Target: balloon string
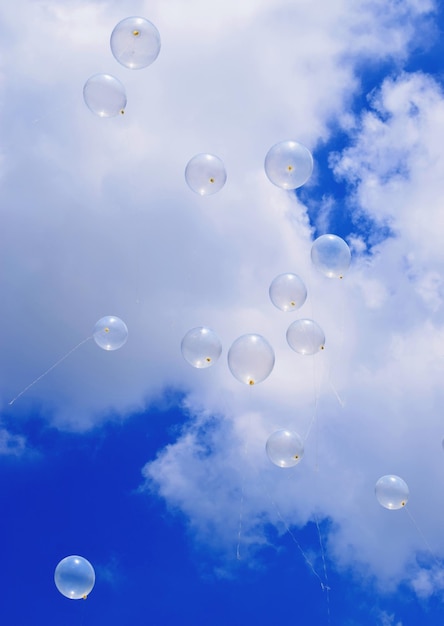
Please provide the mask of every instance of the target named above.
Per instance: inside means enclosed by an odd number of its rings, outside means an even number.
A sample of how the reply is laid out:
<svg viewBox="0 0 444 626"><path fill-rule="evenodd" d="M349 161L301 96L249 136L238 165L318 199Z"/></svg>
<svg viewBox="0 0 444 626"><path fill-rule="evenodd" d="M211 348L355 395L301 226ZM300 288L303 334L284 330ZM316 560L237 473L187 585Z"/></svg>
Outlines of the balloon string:
<svg viewBox="0 0 444 626"><path fill-rule="evenodd" d="M328 578L326 564L325 555L321 533L317 515L314 512L314 516L317 529L323 565L324 576L325 584L321 583L321 587L323 591L326 591L327 608L328 622L329 626L331 624L330 605L330 597L329 593L331 589L328 583Z"/></svg>
<svg viewBox="0 0 444 626"><path fill-rule="evenodd" d="M236 556L237 560L241 560L240 548L242 532L243 520L244 495L244 484L242 484L241 493L240 507L239 512L238 537L237 543ZM243 481L244 483L244 478Z"/></svg>
<svg viewBox="0 0 444 626"><path fill-rule="evenodd" d="M80 626L84 626L85 622L86 610L86 603L87 597L84 597L82 603L81 615L81 619Z"/></svg>
<svg viewBox="0 0 444 626"><path fill-rule="evenodd" d="M239 513L238 532L237 541L236 556L237 560L241 560L241 555L240 550L243 527L244 498L245 484L245 468L242 473L241 496L239 506ZM249 397L248 403L249 413L249 425L248 432L251 432L251 421L252 399L252 391L251 386L248 391ZM248 438L246 438L244 442L243 451L244 463L246 463L248 459Z"/></svg>
<svg viewBox="0 0 444 626"><path fill-rule="evenodd" d="M311 571L318 580L321 586L321 588L323 591L326 587L322 579L315 569L313 564L307 556L300 545L291 529L285 520L280 511L276 503L270 495L264 483L262 481L263 488L274 508L280 521L281 521L285 529L298 549L304 560L307 565Z"/></svg>
<svg viewBox="0 0 444 626"><path fill-rule="evenodd" d="M313 358L312 364L313 372L314 403L313 412L304 440L305 443L308 439L310 434L313 426L315 423L317 424L319 394L316 365L314 361L314 357L307 357L309 358ZM316 445L317 448L317 442ZM317 451L316 454L317 457Z"/></svg>
<svg viewBox="0 0 444 626"><path fill-rule="evenodd" d="M14 402L39 381L54 369L83 344L90 340L94 336L89 336L74 347L63 356L43 373L34 380L28 385L17 395L7 404L11 405L15 403Z"/></svg>
<svg viewBox="0 0 444 626"><path fill-rule="evenodd" d="M425 536L419 527L416 521L407 506L405 509L412 522L422 539L430 554L438 567L442 568L442 565L438 560L435 555L432 549Z"/></svg>
<svg viewBox="0 0 444 626"><path fill-rule="evenodd" d="M333 392L338 402L343 409L345 405L345 402L342 400L333 384L332 380L330 378L330 385Z"/></svg>

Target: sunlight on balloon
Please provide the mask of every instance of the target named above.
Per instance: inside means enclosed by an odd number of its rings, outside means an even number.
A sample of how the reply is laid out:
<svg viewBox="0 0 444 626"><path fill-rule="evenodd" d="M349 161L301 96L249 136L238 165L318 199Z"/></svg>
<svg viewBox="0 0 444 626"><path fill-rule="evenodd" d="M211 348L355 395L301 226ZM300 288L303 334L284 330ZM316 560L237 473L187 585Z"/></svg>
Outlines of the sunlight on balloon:
<svg viewBox="0 0 444 626"><path fill-rule="evenodd" d="M289 468L294 466L300 462L304 453L304 445L302 439L296 432L284 429L281 429L270 435L266 443L266 452L271 462L281 468Z"/></svg>
<svg viewBox="0 0 444 626"><path fill-rule="evenodd" d="M102 349L109 351L117 350L126 343L128 335L128 330L126 325L120 318L113 316L106 316L98 320L93 329L93 336L96 343Z"/></svg>
<svg viewBox="0 0 444 626"><path fill-rule="evenodd" d="M298 275L291 273L277 275L270 285L269 290L269 296L272 303L279 309L285 312L295 311L303 305L307 296L307 290L302 280Z"/></svg>
<svg viewBox="0 0 444 626"><path fill-rule="evenodd" d="M245 334L234 341L228 352L228 365L231 372L236 379L241 382L248 385L253 385L261 382L269 376L274 366L275 360L274 350L265 338L258 334Z"/></svg>
<svg viewBox="0 0 444 626"><path fill-rule="evenodd" d="M125 88L121 82L116 78L108 74L97 74L90 77L84 85L83 93L85 102L89 109L95 114L100 117L113 117L124 113L127 101Z"/></svg>
<svg viewBox="0 0 444 626"><path fill-rule="evenodd" d="M55 570L54 577L55 585L62 595L70 599L85 599L89 594L93 588L95 583L95 575L94 568L88 560L80 556L73 555L64 558L58 564Z"/></svg>
<svg viewBox="0 0 444 626"><path fill-rule="evenodd" d="M130 69L142 69L152 64L156 59L159 54L161 45L160 35L156 27L151 22L144 18L140 17L128 17L117 24L112 32L110 40L110 45L112 53L118 62Z"/></svg>
<svg viewBox="0 0 444 626"><path fill-rule="evenodd" d="M303 145L295 141L288 140L275 144L268 152L266 156L264 166L265 172L270 181L277 186L284 189L290 190L298 188L305 184L312 174L313 166L313 158L311 152Z"/></svg>
<svg viewBox="0 0 444 626"><path fill-rule="evenodd" d="M196 368L206 368L211 366L217 361L221 354L222 350L222 345L220 339L214 331L205 327L198 327L192 329L186 333L181 343L181 348L182 354L186 361Z"/></svg>
<svg viewBox="0 0 444 626"><path fill-rule="evenodd" d="M351 262L351 253L348 244L341 238L332 234L326 234L317 238L312 245L311 254L312 261L315 267L326 276L330 278L342 278L349 267Z"/></svg>
<svg viewBox="0 0 444 626"><path fill-rule="evenodd" d="M312 355L324 349L325 343L325 336L323 331L319 325L314 321L310 319L299 319L295 321L288 327L286 335L287 341L290 347L296 352L302 355Z"/></svg>
<svg viewBox="0 0 444 626"><path fill-rule="evenodd" d="M378 501L383 507L392 510L403 508L407 503L409 496L409 490L407 485L403 479L395 475L385 475L378 480L375 487L375 494Z"/></svg>
<svg viewBox="0 0 444 626"><path fill-rule="evenodd" d="M225 167L221 159L215 155L209 154L198 154L191 159L188 163L185 170L185 178L188 185L194 192L200 195L211 195L221 190L225 183L227 177Z"/></svg>

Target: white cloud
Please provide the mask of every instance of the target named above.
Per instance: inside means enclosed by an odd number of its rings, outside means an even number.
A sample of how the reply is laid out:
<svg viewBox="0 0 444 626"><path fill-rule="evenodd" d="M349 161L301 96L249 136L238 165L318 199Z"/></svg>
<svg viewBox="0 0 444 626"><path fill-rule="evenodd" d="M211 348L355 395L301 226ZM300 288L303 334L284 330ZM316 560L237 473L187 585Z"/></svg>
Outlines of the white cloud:
<svg viewBox="0 0 444 626"><path fill-rule="evenodd" d="M438 593L442 596L442 593L444 589L444 576L440 565L438 564L430 569L419 569L415 574L411 582L412 587L418 596L423 599L429 599L433 594Z"/></svg>
<svg viewBox="0 0 444 626"><path fill-rule="evenodd" d="M16 435L12 434L5 428L0 428L0 455L8 455L19 456L25 451L26 447L26 441L24 437L20 435Z"/></svg>
<svg viewBox="0 0 444 626"><path fill-rule="evenodd" d="M381 626L402 626L402 622L398 621L395 622L395 616L394 614L390 614L384 611L379 615L380 622L379 622Z"/></svg>
<svg viewBox="0 0 444 626"><path fill-rule="evenodd" d="M438 521L443 505L434 502L435 517L424 514L430 509L426 485L442 488L441 420L443 359L441 207L442 159L439 132L444 119L440 86L423 74L401 74L387 79L371 96L369 110L355 119L346 108L359 89L359 69L364 62L390 58L400 63L429 31L427 17L432 3L332 2L213 2L211 15L197 0L186 2L134 4L159 27L163 45L158 60L147 70L132 72L120 67L109 52L108 37L114 25L123 17L120 3L17 3L5 11L2 36L9 46L1 67L2 231L0 278L5 309L0 330L3 407L14 417L37 407L57 426L82 431L114 414L123 417L150 404L167 388L186 390L189 420L180 436L143 470L150 486L186 515L197 536L226 551L235 548L242 518L242 544L248 549L266 541L264 522L302 527L317 513L332 520L327 552L339 568L357 567L390 583L403 579L416 551L425 548L406 514L379 509L372 492L381 474L400 473L411 487L411 509L437 556L444 553ZM345 281L330 281L317 274L310 265L311 230L304 206L295 195L273 187L263 174L263 158L272 143L293 136L313 148L329 138L332 120L346 120L353 144L335 158L335 172L351 185L357 214L390 225L397 236L373 246L370 257L361 254L367 242L353 233L354 263ZM297 271L308 284L309 297L300 314L317 320L327 335L326 352L307 359L289 351L284 336L291 318L273 308L267 294L270 281L281 271ZM224 357L234 338L250 331L263 333L275 347L278 362L269 380L253 389L243 387L229 375ZM81 100L84 80L100 70L116 74L127 86L128 104L125 116L104 121L93 116ZM91 332L96 320L109 313L123 317L129 328L129 342L118 353L103 353L89 340L9 408L7 402ZM221 155L229 173L226 187L214 197L200 198L187 189L183 174L188 158L203 150ZM180 342L187 329L206 324L218 331L225 349L221 361L205 372L192 370L180 356ZM309 435L304 462L289 473L270 466L263 449L268 432L287 425ZM16 12L22 10L21 32L17 31ZM306 189L315 189L316 173Z"/></svg>

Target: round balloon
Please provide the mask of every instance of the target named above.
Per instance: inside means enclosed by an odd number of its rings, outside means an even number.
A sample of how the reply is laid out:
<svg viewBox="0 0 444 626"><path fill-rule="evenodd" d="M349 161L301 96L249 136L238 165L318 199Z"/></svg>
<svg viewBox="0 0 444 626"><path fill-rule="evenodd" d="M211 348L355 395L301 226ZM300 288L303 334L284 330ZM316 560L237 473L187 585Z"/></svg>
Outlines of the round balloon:
<svg viewBox="0 0 444 626"><path fill-rule="evenodd" d="M120 318L113 316L105 316L96 322L93 331L93 336L96 343L102 349L109 351L116 350L123 346L126 343L128 335L128 330L126 325Z"/></svg>
<svg viewBox="0 0 444 626"><path fill-rule="evenodd" d="M219 191L224 186L227 177L225 167L221 159L215 155L209 154L198 154L191 159L188 163L185 170L185 178L188 185L192 190L200 195L211 195Z"/></svg>
<svg viewBox="0 0 444 626"><path fill-rule="evenodd" d="M80 556L73 555L64 558L58 564L55 570L54 577L55 585L62 595L70 599L79 599L86 598L93 588L95 583L95 573L92 565L88 560Z"/></svg>
<svg viewBox="0 0 444 626"><path fill-rule="evenodd" d="M325 343L325 336L323 331L319 325L314 321L310 319L299 319L295 321L288 327L286 335L287 341L290 347L296 352L303 355L312 355L324 349Z"/></svg>
<svg viewBox="0 0 444 626"><path fill-rule="evenodd" d="M286 312L294 311L300 308L305 302L307 295L307 290L302 280L298 275L291 273L285 273L277 276L272 282L269 288L269 296L272 303L279 309Z"/></svg>
<svg viewBox="0 0 444 626"><path fill-rule="evenodd" d="M119 114L123 114L126 106L127 101L125 89L123 85L118 79L111 75L107 74L97 74L90 77L84 85L83 93L85 102L89 109L95 114L100 117L113 117Z"/></svg>
<svg viewBox="0 0 444 626"><path fill-rule="evenodd" d="M304 445L302 439L296 432L284 429L272 433L266 443L266 452L271 462L279 467L284 468L292 467L299 463L303 456L304 452Z"/></svg>
<svg viewBox="0 0 444 626"><path fill-rule="evenodd" d="M264 169L267 176L272 183L281 188L289 190L295 189L301 187L310 178L313 168L313 159L310 151L303 145L295 141L288 140L275 144L268 152L265 159Z"/></svg>
<svg viewBox="0 0 444 626"><path fill-rule="evenodd" d="M242 336L235 340L228 352L228 365L231 372L236 379L241 382L248 385L253 385L259 383L267 378L270 374L274 366L275 360L274 350L265 338L258 334L251 333Z"/></svg>
<svg viewBox="0 0 444 626"><path fill-rule="evenodd" d="M351 260L351 253L348 245L343 239L336 235L332 234L326 234L317 238L312 245L311 254L312 261L316 268L326 276L330 278L342 278L344 274L349 268Z"/></svg>
<svg viewBox="0 0 444 626"><path fill-rule="evenodd" d="M409 497L409 490L407 485L403 479L395 475L385 475L378 480L375 487L375 494L378 501L383 507L392 510L399 509L405 506Z"/></svg>
<svg viewBox="0 0 444 626"><path fill-rule="evenodd" d="M139 69L147 67L154 62L160 51L161 44L160 35L156 27L149 21L142 17L128 17L117 24L112 32L110 40L110 45L112 53L118 62L130 69Z"/></svg>
<svg viewBox="0 0 444 626"><path fill-rule="evenodd" d="M186 361L196 368L206 368L212 366L218 359L222 351L222 345L220 339L214 331L205 327L198 327L192 329L186 333L181 343L181 348L182 354Z"/></svg>

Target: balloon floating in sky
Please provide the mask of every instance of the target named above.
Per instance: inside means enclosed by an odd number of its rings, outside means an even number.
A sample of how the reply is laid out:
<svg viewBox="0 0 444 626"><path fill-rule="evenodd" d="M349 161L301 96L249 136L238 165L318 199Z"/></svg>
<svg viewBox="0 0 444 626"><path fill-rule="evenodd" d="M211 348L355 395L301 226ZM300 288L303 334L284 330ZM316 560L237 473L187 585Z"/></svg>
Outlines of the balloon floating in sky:
<svg viewBox="0 0 444 626"><path fill-rule="evenodd" d="M349 268L351 260L351 253L348 245L343 239L336 235L332 234L325 234L317 238L312 245L311 254L312 261L316 268L326 276L330 278L342 278L344 274Z"/></svg>
<svg viewBox="0 0 444 626"><path fill-rule="evenodd" d="M296 432L284 429L272 433L266 443L266 452L271 462L279 467L284 468L292 467L299 463L303 456L304 452L304 445L302 439Z"/></svg>
<svg viewBox="0 0 444 626"><path fill-rule="evenodd" d="M85 599L94 587L95 581L95 575L94 568L88 560L80 556L74 555L63 558L58 564L55 570L54 579L57 588L61 594L70 599Z"/></svg>
<svg viewBox="0 0 444 626"><path fill-rule="evenodd" d="M313 159L310 151L303 145L295 141L288 140L275 144L268 152L266 156L264 166L265 172L270 181L277 186L284 189L291 190L301 187L310 178L313 168Z"/></svg>
<svg viewBox="0 0 444 626"><path fill-rule="evenodd" d="M88 79L84 86L83 93L85 102L89 109L95 114L100 117L113 117L124 113L127 101L125 88L121 82L113 76L108 74L95 74Z"/></svg>
<svg viewBox="0 0 444 626"><path fill-rule="evenodd" d="M212 366L218 359L222 351L222 345L220 339L214 331L205 327L198 327L192 329L186 333L181 343L181 348L182 354L186 361L196 368L206 368Z"/></svg>
<svg viewBox="0 0 444 626"><path fill-rule="evenodd" d="M215 155L202 153L194 156L188 163L185 170L185 178L188 185L192 190L200 195L211 195L219 191L224 186L227 177L225 167L221 159Z"/></svg>
<svg viewBox="0 0 444 626"><path fill-rule="evenodd" d="M298 275L291 273L284 273L275 277L269 288L269 296L272 303L279 309L286 312L298 310L304 303L307 296L307 290L302 280Z"/></svg>
<svg viewBox="0 0 444 626"><path fill-rule="evenodd" d="M290 347L296 352L302 355L312 355L324 349L325 343L325 334L319 325L314 321L310 319L299 319L295 321L288 327L286 335L287 341Z"/></svg>
<svg viewBox="0 0 444 626"><path fill-rule="evenodd" d="M409 490L407 485L403 479L395 475L385 475L378 480L375 487L375 494L378 501L383 507L392 510L400 509L406 505L409 497Z"/></svg>
<svg viewBox="0 0 444 626"><path fill-rule="evenodd" d="M253 385L261 382L269 376L274 366L275 360L274 350L265 338L258 334L251 333L243 335L234 341L228 352L228 365L231 372L236 379L241 382L248 385Z"/></svg>
<svg viewBox="0 0 444 626"><path fill-rule="evenodd" d="M120 318L113 316L105 316L96 322L93 331L93 336L96 343L102 349L109 351L117 350L126 343L128 335L128 330L126 325Z"/></svg>
<svg viewBox="0 0 444 626"><path fill-rule="evenodd" d="M140 17L128 17L117 24L112 32L110 40L110 45L112 53L118 62L130 69L142 69L152 64L156 59L160 51L161 43L159 31L151 22L144 18Z"/></svg>

